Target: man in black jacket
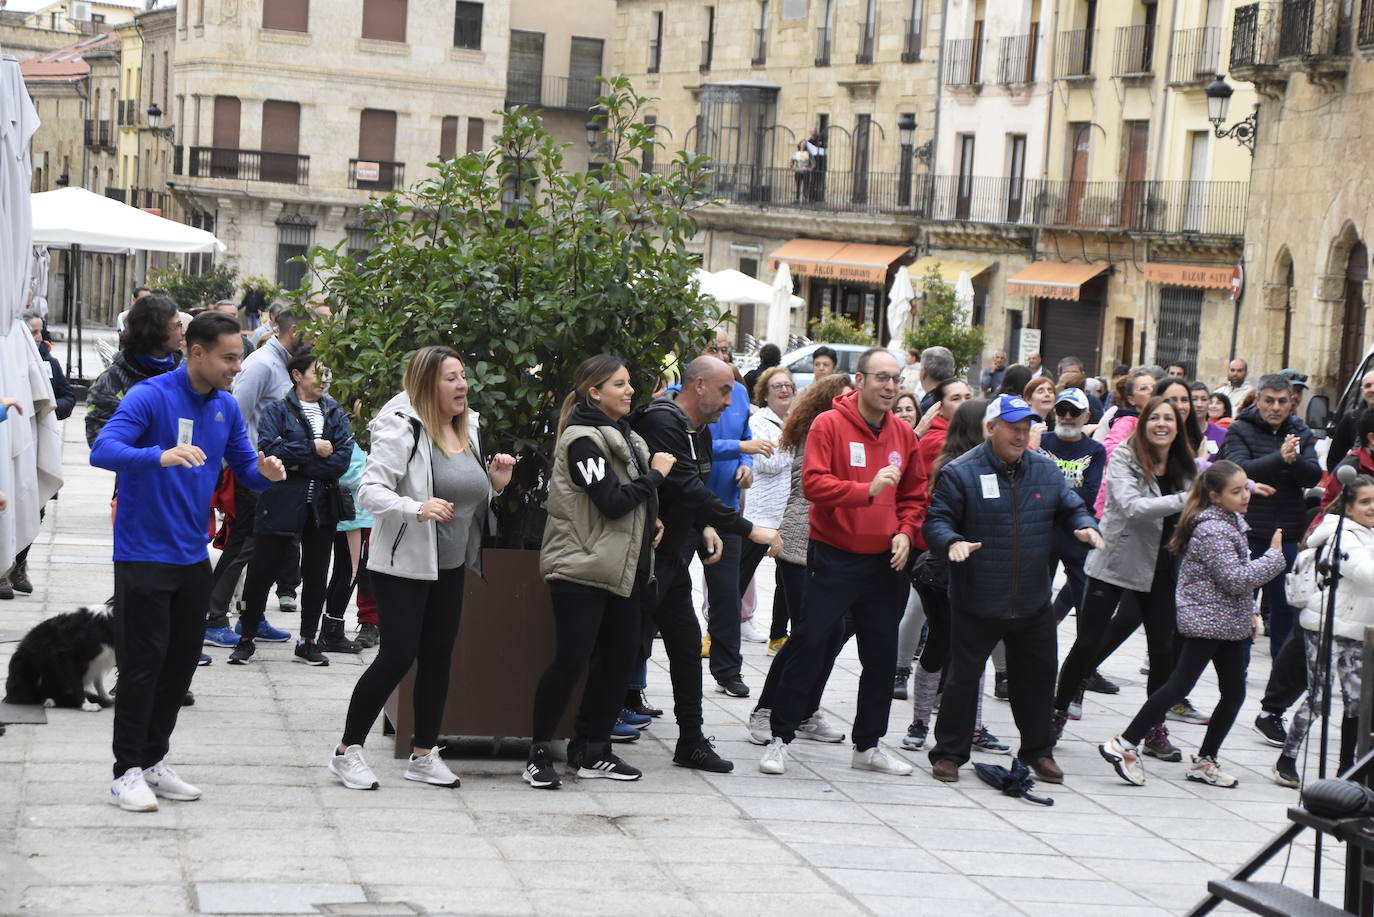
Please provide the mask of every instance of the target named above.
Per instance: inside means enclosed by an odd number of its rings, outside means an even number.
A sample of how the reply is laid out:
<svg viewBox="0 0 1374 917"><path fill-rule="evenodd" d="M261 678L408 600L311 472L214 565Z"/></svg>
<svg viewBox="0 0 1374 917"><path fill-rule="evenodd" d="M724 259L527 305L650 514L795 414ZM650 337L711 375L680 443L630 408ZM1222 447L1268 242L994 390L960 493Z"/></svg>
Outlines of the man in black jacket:
<svg viewBox="0 0 1374 917"><path fill-rule="evenodd" d="M659 398L634 413L631 426L647 443L650 453L670 453L678 460L659 491L659 517L665 529L655 557L656 600L645 618L641 661L649 659L655 627L662 636L669 661L679 737L674 756L675 765L723 773L733 770L733 763L720 758L702 732L701 632L693 604L689 564L698 544L710 551L706 564L718 560L722 550L720 532L739 535L769 546L769 555L776 556L782 548L778 531L754 525L724 504L705 486L713 458L709 427L729 405L735 377L728 364L705 355L690 362L684 372L681 391Z"/></svg>
<svg viewBox="0 0 1374 917"><path fill-rule="evenodd" d="M1249 544L1253 558L1264 554L1276 528L1284 530L1282 548L1290 572L1307 525L1304 490L1319 483L1322 470L1315 453L1313 432L1292 413L1293 394L1290 381L1281 374L1268 374L1259 379L1255 405L1242 412L1231 425L1217 457L1237 462L1251 479L1275 487L1273 496L1252 495L1247 517ZM1256 728L1268 744L1282 746L1286 737L1282 715L1306 690L1306 667L1301 638L1289 639L1297 628L1295 611L1287 602L1284 576L1279 576L1263 587L1269 610L1270 651L1274 659Z"/></svg>

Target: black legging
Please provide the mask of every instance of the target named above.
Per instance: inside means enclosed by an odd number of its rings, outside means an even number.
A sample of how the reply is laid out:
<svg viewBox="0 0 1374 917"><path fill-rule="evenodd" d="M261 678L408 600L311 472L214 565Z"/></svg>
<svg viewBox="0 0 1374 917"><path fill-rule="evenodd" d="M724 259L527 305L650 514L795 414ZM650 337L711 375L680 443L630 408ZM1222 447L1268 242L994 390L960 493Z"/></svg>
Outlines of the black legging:
<svg viewBox="0 0 1374 917"><path fill-rule="evenodd" d="M788 636L789 610L784 583L783 561L777 560L775 564L775 586L773 598L773 611L769 634L770 640L777 640Z"/></svg>
<svg viewBox="0 0 1374 917"><path fill-rule="evenodd" d="M1167 681L1151 694L1122 735L1125 740L1133 745L1137 744L1155 724L1161 722L1166 711L1185 697L1192 689L1210 661L1218 677L1219 698L1199 750L1200 756L1217 757L1221 745L1232 726L1246 696L1246 677L1250 640L1216 640L1196 638L1183 638L1182 651Z"/></svg>
<svg viewBox="0 0 1374 917"><path fill-rule="evenodd" d="M447 694L452 652L459 628L464 592L465 568L440 570L436 581L412 579L374 571L370 574L377 603L382 640L378 654L356 684L349 704L342 744L361 745L393 690L399 685L413 663L418 663L413 692L414 724L413 747L429 749L436 745Z"/></svg>
<svg viewBox="0 0 1374 917"><path fill-rule="evenodd" d="M335 534L335 525L319 526L313 522L313 514L307 511L307 521L300 537L302 595L300 605L301 613L300 636L307 641L315 639L327 592L327 575ZM244 611L241 616L242 638L254 637L264 616L267 596L280 571L283 557L292 553L295 537L288 535L272 535L256 533L243 592Z"/></svg>
<svg viewBox="0 0 1374 917"><path fill-rule="evenodd" d="M1172 557L1161 551L1157 558L1151 587L1148 592L1134 592L1092 577L1088 578L1084 601L1077 618L1077 638L1062 664L1054 706L1054 710L1066 710L1086 678L1108 654L1105 650L1113 615L1125 594L1131 593L1138 603L1145 628L1150 669L1147 684L1151 695L1165 683L1173 667L1173 651L1176 573Z"/></svg>
<svg viewBox="0 0 1374 917"><path fill-rule="evenodd" d="M624 702L626 684L637 659L642 623L641 594L638 587L626 598L605 590L553 580L550 585L556 632L556 653L538 683L534 697L532 738L536 742L551 741L582 673L588 674L575 727L575 736L600 749L609 739L610 731Z"/></svg>
<svg viewBox="0 0 1374 917"><path fill-rule="evenodd" d="M350 598L362 572L365 558L360 557L357 570L354 569L347 531L336 531L333 546L333 568L329 579L325 612L326 617L338 620L343 619Z"/></svg>
<svg viewBox="0 0 1374 917"><path fill-rule="evenodd" d="M919 658L919 666L927 672L932 674L940 672L948 660L951 621L948 594L946 590L921 584L915 584L916 591L920 597L927 622L927 632L926 641Z"/></svg>

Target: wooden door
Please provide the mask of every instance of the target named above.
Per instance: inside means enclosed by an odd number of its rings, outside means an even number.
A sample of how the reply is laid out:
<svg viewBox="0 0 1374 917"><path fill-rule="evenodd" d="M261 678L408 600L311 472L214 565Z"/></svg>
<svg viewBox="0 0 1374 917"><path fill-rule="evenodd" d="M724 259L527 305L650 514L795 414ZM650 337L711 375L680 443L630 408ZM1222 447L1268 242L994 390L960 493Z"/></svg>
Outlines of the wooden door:
<svg viewBox="0 0 1374 917"><path fill-rule="evenodd" d="M1148 163L1149 121L1127 121L1125 125L1125 182L1122 198L1122 225L1136 229L1153 229L1148 220L1148 196L1146 184Z"/></svg>
<svg viewBox="0 0 1374 917"><path fill-rule="evenodd" d="M212 142L211 177L237 178L238 170L238 153L240 142L241 101L236 97L228 96L216 96L214 100Z"/></svg>
<svg viewBox="0 0 1374 917"><path fill-rule="evenodd" d="M267 100L263 102L262 127L261 180L298 184L298 166L300 107L298 103L273 100Z"/></svg>
<svg viewBox="0 0 1374 917"><path fill-rule="evenodd" d="M1066 221L1071 225L1078 223L1082 200L1085 193L1088 173L1091 126L1086 123L1075 123L1069 125L1070 130L1069 181L1066 191Z"/></svg>

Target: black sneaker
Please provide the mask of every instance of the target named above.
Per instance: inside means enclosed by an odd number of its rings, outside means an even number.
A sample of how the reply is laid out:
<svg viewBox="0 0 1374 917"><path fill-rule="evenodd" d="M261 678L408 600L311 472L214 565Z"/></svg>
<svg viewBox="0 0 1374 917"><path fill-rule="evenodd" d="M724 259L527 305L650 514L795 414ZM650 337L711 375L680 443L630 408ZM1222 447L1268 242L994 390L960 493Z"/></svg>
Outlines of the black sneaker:
<svg viewBox="0 0 1374 917"><path fill-rule="evenodd" d="M15 592L9 580L8 576L0 576L0 600L11 600L15 598Z"/></svg>
<svg viewBox="0 0 1374 917"><path fill-rule="evenodd" d="M245 665L250 662L255 652L255 646L252 639L245 638L240 640L231 653L227 662L230 665Z"/></svg>
<svg viewBox="0 0 1374 917"><path fill-rule="evenodd" d="M357 646L365 649L377 646L380 642L380 634L378 626L372 623L364 623L359 626L358 632L358 636L355 642Z"/></svg>
<svg viewBox="0 0 1374 917"><path fill-rule="evenodd" d="M187 690L184 695L182 701L182 706L193 706L195 703L195 698L193 693L191 690Z"/></svg>
<svg viewBox="0 0 1374 917"><path fill-rule="evenodd" d="M1102 676L1098 671L1094 670L1085 681L1083 686L1086 691L1114 695L1120 693L1120 687L1115 683Z"/></svg>
<svg viewBox="0 0 1374 917"><path fill-rule="evenodd" d="M750 689L739 675L734 675L718 681L716 688L717 692L724 693L729 696L739 698L748 697L750 693Z"/></svg>
<svg viewBox="0 0 1374 917"><path fill-rule="evenodd" d="M608 751L596 757L596 761L584 762L578 769L577 776L582 779L603 778L621 781L632 781L640 779L642 772L638 769L626 763L616 755Z"/></svg>
<svg viewBox="0 0 1374 917"><path fill-rule="evenodd" d="M316 642L312 640L299 640L295 646L294 655L297 660L313 666L329 666L329 659L324 656Z"/></svg>
<svg viewBox="0 0 1374 917"><path fill-rule="evenodd" d="M693 738L680 738L676 746L673 759L673 765L718 773L730 773L733 769L733 763L720 757L714 750L712 737L697 736Z"/></svg>
<svg viewBox="0 0 1374 917"><path fill-rule="evenodd" d="M555 789L561 787L561 780L555 767L546 749L540 745L535 745L531 749L522 778L533 788Z"/></svg>
<svg viewBox="0 0 1374 917"><path fill-rule="evenodd" d="M994 683L994 695L996 699L1003 700L1009 700L1008 679L1006 673L996 673Z"/></svg>
<svg viewBox="0 0 1374 917"><path fill-rule="evenodd" d="M1292 788L1298 788L1301 783L1297 772L1295 759L1284 754L1280 754L1272 770L1274 782L1281 786Z"/></svg>
<svg viewBox="0 0 1374 917"><path fill-rule="evenodd" d="M1287 733L1283 716L1279 714L1263 713L1256 717L1254 725L1255 729L1267 744L1276 747L1281 747L1285 745L1287 738Z"/></svg>
<svg viewBox="0 0 1374 917"><path fill-rule="evenodd" d="M908 699L909 687L909 682L911 675L911 669L899 669L895 672L892 699L904 701Z"/></svg>
<svg viewBox="0 0 1374 917"><path fill-rule="evenodd" d="M32 594L34 589L27 573L27 560L16 562L8 574L9 581L14 592L24 594Z"/></svg>
<svg viewBox="0 0 1374 917"><path fill-rule="evenodd" d="M664 711L649 703L644 692L639 690L630 690L627 694L624 709L640 715L655 717L661 717Z"/></svg>

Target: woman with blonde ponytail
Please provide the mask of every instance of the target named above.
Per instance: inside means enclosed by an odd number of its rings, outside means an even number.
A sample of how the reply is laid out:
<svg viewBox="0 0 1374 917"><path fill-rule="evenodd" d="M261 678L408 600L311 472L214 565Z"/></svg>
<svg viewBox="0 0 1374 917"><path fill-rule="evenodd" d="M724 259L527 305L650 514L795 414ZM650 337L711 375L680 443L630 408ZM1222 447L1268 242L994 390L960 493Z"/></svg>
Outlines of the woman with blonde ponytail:
<svg viewBox="0 0 1374 917"><path fill-rule="evenodd" d="M642 620L641 599L653 569L653 550L659 534L657 490L676 460L665 452L650 457L645 443L628 424L634 393L628 369L620 358L603 354L586 359L574 373L575 388L562 405L547 504L548 516L541 553L541 573L550 585L556 630L556 655L539 681L534 698L532 744L523 779L534 788L556 788L562 784L548 749L572 693L594 654L598 663L588 676L567 757L579 777L637 780L642 774L610 751L610 738L637 655Z"/></svg>

